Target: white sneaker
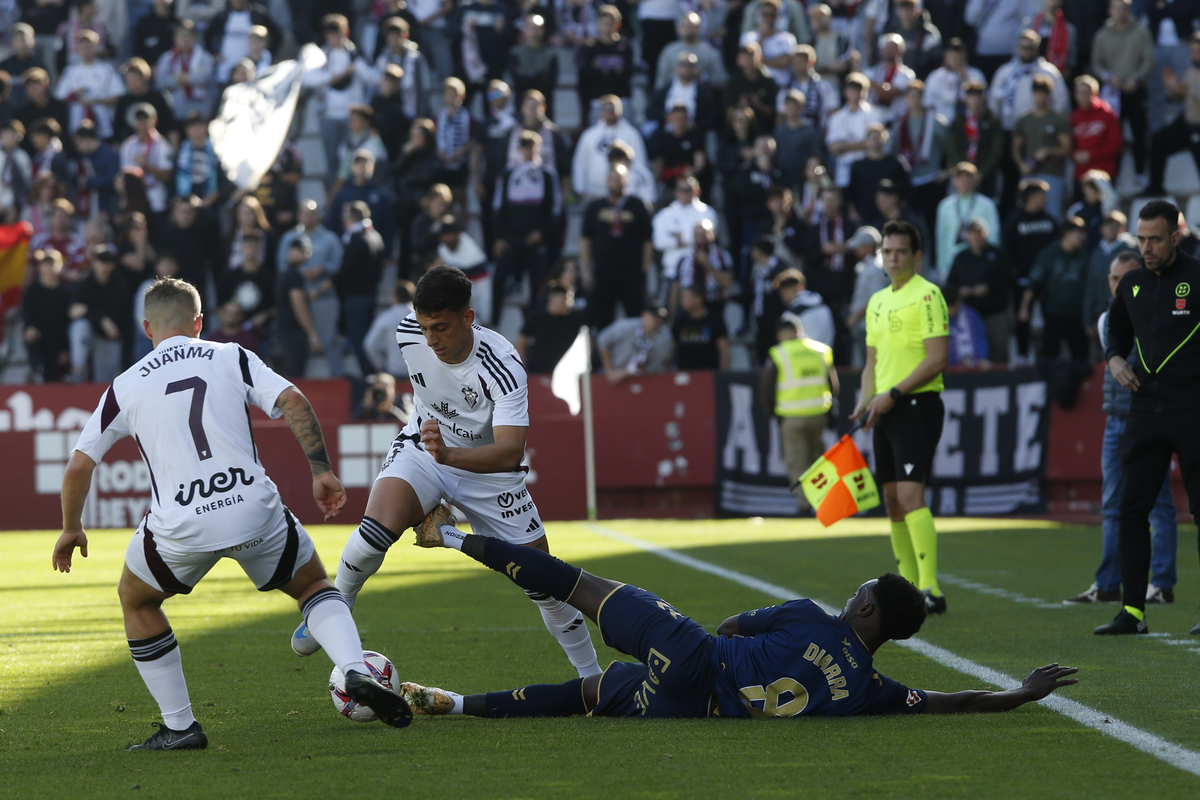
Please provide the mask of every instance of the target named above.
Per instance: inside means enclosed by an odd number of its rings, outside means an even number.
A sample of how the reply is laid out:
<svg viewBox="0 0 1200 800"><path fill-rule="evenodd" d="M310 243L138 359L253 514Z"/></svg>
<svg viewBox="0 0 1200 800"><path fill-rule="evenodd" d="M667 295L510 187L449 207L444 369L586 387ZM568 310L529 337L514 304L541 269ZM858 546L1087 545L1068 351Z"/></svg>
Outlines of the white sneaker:
<svg viewBox="0 0 1200 800"><path fill-rule="evenodd" d="M1174 600L1174 596L1173 589L1160 587L1152 584L1148 586L1146 597L1146 604L1173 604Z"/></svg>
<svg viewBox="0 0 1200 800"><path fill-rule="evenodd" d="M314 654L321 649L321 645L309 633L306 622L302 622L293 633L291 639L291 647L296 654L301 657L306 657Z"/></svg>
<svg viewBox="0 0 1200 800"><path fill-rule="evenodd" d="M401 683L400 694L408 703L414 714L423 715L448 715L453 708L454 702L449 693L442 689L434 687L427 687L411 682Z"/></svg>

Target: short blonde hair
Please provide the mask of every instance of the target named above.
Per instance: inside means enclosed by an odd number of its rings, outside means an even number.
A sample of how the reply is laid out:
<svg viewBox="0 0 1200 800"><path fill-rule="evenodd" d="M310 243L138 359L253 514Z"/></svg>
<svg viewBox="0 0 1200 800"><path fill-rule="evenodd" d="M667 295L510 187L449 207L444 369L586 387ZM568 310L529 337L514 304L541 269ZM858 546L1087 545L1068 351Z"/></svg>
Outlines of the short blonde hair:
<svg viewBox="0 0 1200 800"><path fill-rule="evenodd" d="M201 298L196 288L188 282L175 278L159 277L147 291L144 298L145 316L155 330L166 328L177 328L184 329L192 325L202 314Z"/></svg>

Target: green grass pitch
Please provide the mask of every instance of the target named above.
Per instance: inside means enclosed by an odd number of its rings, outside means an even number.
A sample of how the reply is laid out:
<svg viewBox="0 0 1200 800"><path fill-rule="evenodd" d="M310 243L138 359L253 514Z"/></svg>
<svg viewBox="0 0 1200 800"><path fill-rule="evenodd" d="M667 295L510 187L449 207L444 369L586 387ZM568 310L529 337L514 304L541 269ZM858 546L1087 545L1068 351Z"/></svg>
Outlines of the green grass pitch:
<svg viewBox="0 0 1200 800"><path fill-rule="evenodd" d="M57 532L0 533L0 797L173 798L205 797L736 798L1027 798L1200 797L1200 778L1039 705L1006 714L948 717L687 721L418 719L405 731L352 722L336 715L325 687L331 665L323 654L302 660L292 655L287 640L300 615L282 593L258 594L233 562L224 561L192 593L165 606L181 646L194 709L211 739L207 752L125 753L122 748L149 735L158 713L127 652L115 590L129 531L91 533L89 559L78 559L69 576L51 572L50 554ZM1099 552L1099 528L997 520L939 520L941 564L951 613L928 621L919 638L1015 678L1052 660L1081 667L1080 683L1061 694L1187 749L1200 752L1200 637L1188 637L1200 601L1191 525L1180 531L1178 602L1149 612L1152 637L1095 638L1090 629L1114 615L1117 607L1067 608L1058 601L1087 587ZM568 680L574 673L530 602L511 582L455 552L410 549L407 535L361 595L355 610L365 645L391 657L401 677L469 693ZM826 532L815 521L605 522L600 526L840 606L860 583L892 566L884 521L850 520ZM650 554L577 523L547 525L553 551L597 574L642 586L661 595L712 631L727 615L782 600ZM909 686L950 691L988 686L891 643L877 653L876 668ZM326 564L334 564L351 527L331 526L311 530ZM600 645L602 663L619 656Z"/></svg>

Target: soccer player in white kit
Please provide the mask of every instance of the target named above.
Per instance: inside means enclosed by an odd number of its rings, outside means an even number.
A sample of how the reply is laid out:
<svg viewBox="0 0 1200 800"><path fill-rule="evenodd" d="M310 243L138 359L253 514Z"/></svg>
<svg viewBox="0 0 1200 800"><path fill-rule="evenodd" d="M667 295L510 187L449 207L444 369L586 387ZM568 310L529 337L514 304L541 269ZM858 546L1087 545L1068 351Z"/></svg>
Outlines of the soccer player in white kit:
<svg viewBox="0 0 1200 800"><path fill-rule="evenodd" d="M297 600L311 632L346 676L347 693L395 728L411 722L411 712L402 698L370 677L355 624L345 599L330 583L309 535L283 504L277 488L260 465L251 427L249 403L277 418L283 416L304 449L312 468L314 498L328 520L339 514L347 501L344 489L331 470L320 425L307 399L292 385L238 345L201 341L201 302L197 289L182 280L160 279L145 293L145 330L155 349L113 381L83 430L63 477L63 531L53 551L52 567L69 573L76 546L87 557L87 539L80 518L95 466L116 441L133 436L151 475L152 503L127 550L118 588L129 647L141 676L162 712L163 722L145 742L129 749L204 749L208 739L192 712L177 642L161 605L168 597L187 593L223 557L235 558L260 591L280 589Z"/></svg>
<svg viewBox="0 0 1200 800"><path fill-rule="evenodd" d="M524 367L510 343L497 333L474 324L475 315L471 307L471 282L461 270L443 265L432 268L419 281L413 301L414 311L397 326L397 341L404 354L414 393L414 415L394 442L373 485L362 522L344 547L334 583L352 606L365 581L380 568L388 549L405 529L417 525L444 497L463 510L474 532L550 552L536 506L525 484L526 468L522 466L529 421L527 383ZM539 609L548 630L557 639L581 678L602 672L582 613L544 593L526 592ZM293 636L292 647L299 655L309 655L319 649L302 623Z"/></svg>

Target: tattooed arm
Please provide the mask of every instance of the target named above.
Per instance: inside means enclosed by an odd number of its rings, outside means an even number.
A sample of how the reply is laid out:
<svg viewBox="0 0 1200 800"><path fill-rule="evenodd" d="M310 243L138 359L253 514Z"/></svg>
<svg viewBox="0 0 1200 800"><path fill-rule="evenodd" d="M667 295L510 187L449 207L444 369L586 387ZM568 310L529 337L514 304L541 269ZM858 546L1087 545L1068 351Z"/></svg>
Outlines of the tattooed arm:
<svg viewBox="0 0 1200 800"><path fill-rule="evenodd" d="M292 386L280 393L275 405L282 413L287 423L301 445L309 461L313 476L313 496L327 521L337 516L345 505L347 500L344 488L333 473L319 422L310 404L301 392Z"/></svg>

